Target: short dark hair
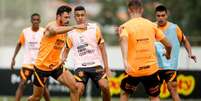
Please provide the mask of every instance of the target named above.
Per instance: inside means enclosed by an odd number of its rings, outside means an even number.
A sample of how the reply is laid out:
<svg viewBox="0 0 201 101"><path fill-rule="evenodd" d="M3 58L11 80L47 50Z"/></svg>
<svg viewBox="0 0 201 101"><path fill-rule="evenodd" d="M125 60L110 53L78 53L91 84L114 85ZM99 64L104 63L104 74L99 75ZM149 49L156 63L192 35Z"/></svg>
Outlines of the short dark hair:
<svg viewBox="0 0 201 101"><path fill-rule="evenodd" d="M33 13L31 16L31 21L35 15L36 16L40 17L40 14L36 13Z"/></svg>
<svg viewBox="0 0 201 101"><path fill-rule="evenodd" d="M86 11L84 7L82 6L78 6L74 8L74 11L78 11L82 10Z"/></svg>
<svg viewBox="0 0 201 101"><path fill-rule="evenodd" d="M160 11L158 12L165 11L167 14L167 9L164 5L160 5L156 7L155 12Z"/></svg>
<svg viewBox="0 0 201 101"><path fill-rule="evenodd" d="M143 7L143 4L141 0L129 0L128 7L141 8Z"/></svg>
<svg viewBox="0 0 201 101"><path fill-rule="evenodd" d="M71 7L67 6L60 6L57 10L56 15L60 15L64 13L65 12L70 13L72 11Z"/></svg>

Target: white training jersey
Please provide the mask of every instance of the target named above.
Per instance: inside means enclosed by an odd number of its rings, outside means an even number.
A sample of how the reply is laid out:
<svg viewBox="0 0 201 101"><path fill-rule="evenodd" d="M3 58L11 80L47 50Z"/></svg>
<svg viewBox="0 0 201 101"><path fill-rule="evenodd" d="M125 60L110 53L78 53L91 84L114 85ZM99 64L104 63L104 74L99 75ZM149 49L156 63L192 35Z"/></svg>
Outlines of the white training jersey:
<svg viewBox="0 0 201 101"><path fill-rule="evenodd" d="M40 42L42 38L44 32L44 28L40 27L38 31L36 32L32 31L32 28L30 27L26 28L22 31L22 32L21 36L23 37L20 37L25 39L21 39L19 40L24 40L23 46L24 48L23 58L23 62L22 66L25 67L30 68L34 68L30 65L33 65L37 56L40 45Z"/></svg>
<svg viewBox="0 0 201 101"><path fill-rule="evenodd" d="M104 42L104 41L100 35L100 30L98 26L94 23L88 23L87 30L81 32L77 30L76 29L69 32L68 33L67 44L70 40L71 41L72 46L70 46L72 52L72 56L74 61L75 70L76 68L89 67L93 67L98 65L102 65L103 61L102 62L102 57L100 52L98 44ZM97 31L98 29L99 31Z"/></svg>

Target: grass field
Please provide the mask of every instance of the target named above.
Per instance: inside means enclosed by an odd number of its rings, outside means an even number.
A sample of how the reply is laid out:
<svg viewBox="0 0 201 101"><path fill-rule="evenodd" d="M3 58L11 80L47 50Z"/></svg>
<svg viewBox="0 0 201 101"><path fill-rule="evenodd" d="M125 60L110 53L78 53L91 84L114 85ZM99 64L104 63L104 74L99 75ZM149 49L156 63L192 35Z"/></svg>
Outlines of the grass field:
<svg viewBox="0 0 201 101"><path fill-rule="evenodd" d="M52 96L51 101L70 101L69 97L53 97ZM0 101L14 101L14 97L12 96L0 96ZM100 98L82 98L81 101L102 101L102 99ZM130 98L129 101L149 101L149 99L142 99L136 98L138 99L132 98ZM195 99L197 100L193 99L182 99L182 101L201 101L201 99ZM112 100L110 101L119 101L119 98L112 98ZM24 97L20 100L22 101L26 101L26 98L28 97ZM163 101L173 101L170 99L168 100L160 100ZM43 98L41 101L45 101Z"/></svg>

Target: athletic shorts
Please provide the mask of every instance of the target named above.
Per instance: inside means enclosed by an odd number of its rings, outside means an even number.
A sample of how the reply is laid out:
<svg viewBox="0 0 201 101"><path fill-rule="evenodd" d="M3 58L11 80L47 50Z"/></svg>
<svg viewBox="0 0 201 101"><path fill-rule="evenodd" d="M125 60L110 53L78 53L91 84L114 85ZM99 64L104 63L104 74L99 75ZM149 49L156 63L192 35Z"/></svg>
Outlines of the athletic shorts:
<svg viewBox="0 0 201 101"><path fill-rule="evenodd" d="M159 76L161 85L165 79L165 81L166 83L172 81L176 81L177 71L173 70L159 70Z"/></svg>
<svg viewBox="0 0 201 101"><path fill-rule="evenodd" d="M160 92L160 85L159 81L158 72L155 73L149 76L138 77L134 77L127 75L121 82L121 86L120 84L121 89L128 93L132 93L136 91L137 87L140 82L142 83L145 89L147 94L150 96L158 96Z"/></svg>
<svg viewBox="0 0 201 101"><path fill-rule="evenodd" d="M57 68L52 71L44 71L40 70L36 67L34 67L34 85L35 85L39 87L44 87L45 86L47 81L50 76L54 78L56 81L60 75L66 70L63 66L61 66Z"/></svg>
<svg viewBox="0 0 201 101"><path fill-rule="evenodd" d="M31 77L33 73L33 69L29 69L29 68L22 67L19 72L20 76L21 79L27 81L27 80L31 80Z"/></svg>
<svg viewBox="0 0 201 101"><path fill-rule="evenodd" d="M82 68L84 67L78 68L75 70L75 74L74 76L77 82L82 82L86 85L88 81L89 78L91 78L94 83L95 81L96 86L97 85L99 80L102 79L107 79L106 72L105 74L104 70L102 66L97 66L93 67L86 67Z"/></svg>

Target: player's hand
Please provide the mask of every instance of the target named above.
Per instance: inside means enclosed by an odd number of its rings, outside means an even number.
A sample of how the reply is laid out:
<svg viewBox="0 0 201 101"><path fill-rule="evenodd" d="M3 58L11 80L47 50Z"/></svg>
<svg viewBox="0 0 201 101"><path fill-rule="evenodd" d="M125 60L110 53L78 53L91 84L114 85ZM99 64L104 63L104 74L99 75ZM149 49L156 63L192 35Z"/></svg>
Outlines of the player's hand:
<svg viewBox="0 0 201 101"><path fill-rule="evenodd" d="M195 55L189 55L189 58L193 59L195 63L197 63L197 59Z"/></svg>
<svg viewBox="0 0 201 101"><path fill-rule="evenodd" d="M115 33L118 37L119 35L118 36L119 33L119 26L113 26L114 28Z"/></svg>
<svg viewBox="0 0 201 101"><path fill-rule="evenodd" d="M132 67L128 64L127 60L124 60L124 67L126 71L127 68L131 68Z"/></svg>
<svg viewBox="0 0 201 101"><path fill-rule="evenodd" d="M170 54L165 53L167 54L162 54L168 59L170 59L171 58Z"/></svg>
<svg viewBox="0 0 201 101"><path fill-rule="evenodd" d="M105 67L105 72L107 76L108 77L112 77L112 73L110 69L109 68L108 66L107 70Z"/></svg>
<svg viewBox="0 0 201 101"><path fill-rule="evenodd" d="M84 24L75 25L74 28L79 29L87 29L87 24L86 23Z"/></svg>
<svg viewBox="0 0 201 101"><path fill-rule="evenodd" d="M120 37L120 35L122 31L123 27L120 27L116 26L115 28L114 26L116 34L119 39Z"/></svg>
<svg viewBox="0 0 201 101"><path fill-rule="evenodd" d="M16 59L12 59L11 66L11 70L14 70L15 60Z"/></svg>
<svg viewBox="0 0 201 101"><path fill-rule="evenodd" d="M119 32L119 26L113 26L115 33L118 34Z"/></svg>

